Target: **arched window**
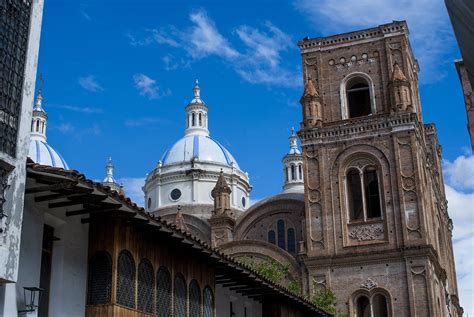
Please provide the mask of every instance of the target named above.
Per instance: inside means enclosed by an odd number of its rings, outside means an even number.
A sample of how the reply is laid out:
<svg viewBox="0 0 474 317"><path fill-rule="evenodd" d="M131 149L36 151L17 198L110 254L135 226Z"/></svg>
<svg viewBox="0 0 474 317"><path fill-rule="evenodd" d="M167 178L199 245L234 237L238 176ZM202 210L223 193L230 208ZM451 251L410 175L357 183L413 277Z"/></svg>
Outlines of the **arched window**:
<svg viewBox="0 0 474 317"><path fill-rule="evenodd" d="M158 317L166 317L171 316L171 289L172 285L171 276L168 270L164 267L160 267L157 274L157 283L156 310Z"/></svg>
<svg viewBox="0 0 474 317"><path fill-rule="evenodd" d="M278 242L278 246L283 249L286 249L285 232L285 225L284 221L280 219L280 220L277 221L277 228Z"/></svg>
<svg viewBox="0 0 474 317"><path fill-rule="evenodd" d="M192 126L195 126L195 120L196 122L195 114L196 113L192 113Z"/></svg>
<svg viewBox="0 0 474 317"><path fill-rule="evenodd" d="M359 317L371 317L371 313L370 304L369 298L365 296L361 296L357 298L356 305L356 316Z"/></svg>
<svg viewBox="0 0 474 317"><path fill-rule="evenodd" d="M174 284L174 312L173 316L176 317L186 317L187 305L187 286L186 282L184 278L181 274L177 274L175 277Z"/></svg>
<svg viewBox="0 0 474 317"><path fill-rule="evenodd" d="M289 180L289 176L288 178L289 172L289 168L285 168L284 171L285 177L285 181L288 182Z"/></svg>
<svg viewBox="0 0 474 317"><path fill-rule="evenodd" d="M201 295L200 288L198 282L194 279L190 282L189 289L189 317L201 317Z"/></svg>
<svg viewBox="0 0 474 317"><path fill-rule="evenodd" d="M377 169L374 165L368 165L361 167L350 167L346 175L346 182L347 200L349 215L351 221L365 221L369 219L379 218L382 217L382 213L380 191L380 187Z"/></svg>
<svg viewBox="0 0 474 317"><path fill-rule="evenodd" d="M354 303L355 317L389 317L389 307L387 297L379 292L369 295L361 295L357 297Z"/></svg>
<svg viewBox="0 0 474 317"><path fill-rule="evenodd" d="M287 232L287 237L288 243L287 241L288 252L293 254L296 250L295 234L295 230L293 228L289 228Z"/></svg>
<svg viewBox="0 0 474 317"><path fill-rule="evenodd" d="M377 294L373 296L372 301L372 308L373 316L380 317L388 317L388 305L387 300L385 296L381 294Z"/></svg>
<svg viewBox="0 0 474 317"><path fill-rule="evenodd" d="M40 123L38 119L36 122L36 132L39 132L39 125Z"/></svg>
<svg viewBox="0 0 474 317"><path fill-rule="evenodd" d="M117 270L117 278L116 299L118 304L131 308L135 308L136 302L135 298L136 280L136 268L134 260L132 254L126 250L122 250L119 255L118 259Z"/></svg>
<svg viewBox="0 0 474 317"><path fill-rule="evenodd" d="M268 233L268 241L269 243L276 244L276 237L275 232L274 230L270 230Z"/></svg>
<svg viewBox="0 0 474 317"><path fill-rule="evenodd" d="M154 271L153 267L151 263L148 259L142 259L138 267L138 310L148 313L154 313L154 283L155 285L154 276Z"/></svg>
<svg viewBox="0 0 474 317"><path fill-rule="evenodd" d="M202 126L202 115L203 114L199 113L199 126Z"/></svg>
<svg viewBox="0 0 474 317"><path fill-rule="evenodd" d="M300 180L303 179L302 165L300 165L302 164L298 165L299 173L299 178Z"/></svg>
<svg viewBox="0 0 474 317"><path fill-rule="evenodd" d="M351 118L369 115L372 113L371 99L371 95L369 86L369 82L364 78L360 76L352 78L347 82L346 87L347 109L349 118Z"/></svg>
<svg viewBox="0 0 474 317"><path fill-rule="evenodd" d="M296 175L295 166L293 165L291 165L291 180L296 180L296 176L295 173Z"/></svg>
<svg viewBox="0 0 474 317"><path fill-rule="evenodd" d="M111 299L112 287L112 259L109 253L103 251L99 251L92 257L89 263L88 280L88 294L87 301L88 305L106 304L110 303Z"/></svg>
<svg viewBox="0 0 474 317"><path fill-rule="evenodd" d="M214 297L212 289L208 286L204 288L203 295L203 302L204 310L203 317L214 317L214 309L215 304L214 301Z"/></svg>

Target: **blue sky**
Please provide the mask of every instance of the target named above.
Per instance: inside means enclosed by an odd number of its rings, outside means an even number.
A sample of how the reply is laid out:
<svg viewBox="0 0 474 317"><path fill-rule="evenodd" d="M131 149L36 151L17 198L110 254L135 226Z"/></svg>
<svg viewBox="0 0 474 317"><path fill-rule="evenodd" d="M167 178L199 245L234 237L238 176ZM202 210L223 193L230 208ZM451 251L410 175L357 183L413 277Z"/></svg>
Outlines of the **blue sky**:
<svg viewBox="0 0 474 317"><path fill-rule="evenodd" d="M236 158L242 169L248 172L253 186L252 199L258 199L279 192L282 185L281 158L288 149L288 138L292 125L297 129L302 115L298 101L302 91L300 57L296 42L306 36L314 37L329 35L403 19L408 20L413 48L421 66L421 93L424 121L436 123L445 161L447 181L454 204L459 203L458 209L450 211L452 218L472 224L472 216L464 218L474 202L474 185L463 177L463 171L473 171L473 158L468 153L470 147L466 126L466 117L461 89L453 61L460 56L447 14L442 0L338 0L299 0L291 2L249 1L150 1L79 1L47 0L45 5L38 71L44 75L43 104L49 115L48 142L59 151L71 167L84 173L91 179L103 178L106 159L112 155L116 168L116 176L122 180L129 195L138 200L144 175L152 170L167 148L182 136L184 128L184 108L191 98L195 78L199 78L203 98L209 106L211 135L227 147ZM465 234L454 238L473 248L472 230L466 230ZM472 287L460 295L473 300ZM474 264L472 256L466 257L463 266ZM466 300L463 305L468 308L472 300ZM465 281L474 282L470 274Z"/></svg>

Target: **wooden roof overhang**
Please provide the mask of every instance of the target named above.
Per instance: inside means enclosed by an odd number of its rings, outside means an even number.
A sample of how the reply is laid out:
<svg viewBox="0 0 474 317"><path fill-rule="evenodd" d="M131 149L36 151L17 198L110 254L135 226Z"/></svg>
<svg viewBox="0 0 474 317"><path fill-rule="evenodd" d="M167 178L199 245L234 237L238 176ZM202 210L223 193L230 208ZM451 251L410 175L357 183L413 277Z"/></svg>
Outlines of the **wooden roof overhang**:
<svg viewBox="0 0 474 317"><path fill-rule="evenodd" d="M50 210L66 210L66 217L82 216L81 223L90 223L91 215L107 213L113 217L124 217L127 224L135 226L145 226L187 252L187 254L204 259L215 270L216 283L257 301L269 300L283 302L294 305L312 316L331 316L316 307L307 300L283 287L270 281L244 264L240 263L231 257L211 247L206 243L186 232L181 231L173 224L168 223L160 218L150 214L122 194L113 191L108 187L96 182L89 180L82 174L73 170L65 170L36 164L29 161L27 165L27 181L25 194L33 197L34 202L46 204Z"/></svg>

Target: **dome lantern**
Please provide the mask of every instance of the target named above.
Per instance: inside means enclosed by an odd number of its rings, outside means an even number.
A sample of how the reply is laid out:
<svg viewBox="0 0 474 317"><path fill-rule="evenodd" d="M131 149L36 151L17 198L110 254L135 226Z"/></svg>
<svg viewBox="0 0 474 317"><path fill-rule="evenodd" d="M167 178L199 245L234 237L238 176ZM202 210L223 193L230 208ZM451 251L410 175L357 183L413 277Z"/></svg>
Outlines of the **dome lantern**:
<svg viewBox="0 0 474 317"><path fill-rule="evenodd" d="M290 142L290 149L287 155L283 158L284 170L284 179L285 179L283 188L285 192L292 191L304 191L303 168L303 157L297 143L298 138L293 127L292 132L289 138Z"/></svg>
<svg viewBox="0 0 474 317"><path fill-rule="evenodd" d="M185 135L200 135L209 136L208 123L208 109L205 103L201 98L201 91L198 80L196 80L195 85L193 89L194 96L193 98L186 108L186 126Z"/></svg>

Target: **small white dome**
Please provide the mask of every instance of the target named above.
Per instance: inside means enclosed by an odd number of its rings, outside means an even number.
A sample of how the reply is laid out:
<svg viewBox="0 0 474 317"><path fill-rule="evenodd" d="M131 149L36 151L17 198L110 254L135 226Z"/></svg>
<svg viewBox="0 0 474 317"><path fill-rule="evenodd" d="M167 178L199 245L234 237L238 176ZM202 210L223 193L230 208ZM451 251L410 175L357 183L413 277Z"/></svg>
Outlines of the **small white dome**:
<svg viewBox="0 0 474 317"><path fill-rule="evenodd" d="M161 161L162 161L163 166L174 164L176 163L189 162L194 158L202 162L209 162L223 165L232 166L239 168L237 162L227 149L215 140L208 136L200 135L188 135L176 142L163 156Z"/></svg>
<svg viewBox="0 0 474 317"><path fill-rule="evenodd" d="M46 165L59 168L69 169L68 165L64 160L61 155L45 142L41 140L35 139L37 138L32 138L30 142L28 155L36 164Z"/></svg>

